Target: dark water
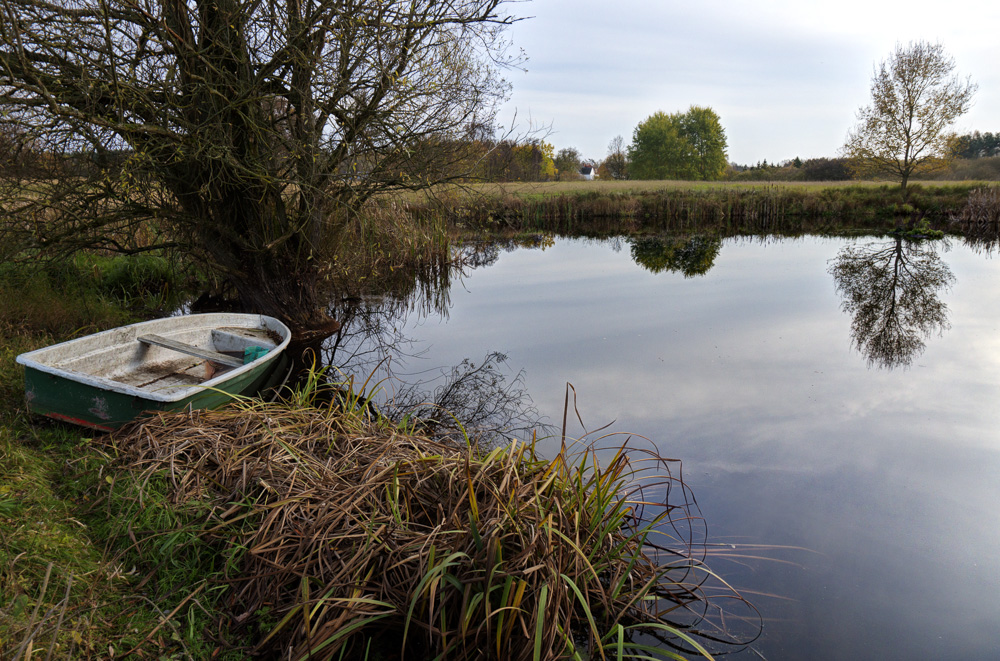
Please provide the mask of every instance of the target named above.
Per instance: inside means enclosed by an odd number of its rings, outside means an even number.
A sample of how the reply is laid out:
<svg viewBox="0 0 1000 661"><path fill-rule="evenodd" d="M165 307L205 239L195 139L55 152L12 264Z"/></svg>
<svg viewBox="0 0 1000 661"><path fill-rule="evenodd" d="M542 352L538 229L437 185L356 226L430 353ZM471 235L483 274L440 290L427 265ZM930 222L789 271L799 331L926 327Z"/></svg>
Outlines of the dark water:
<svg viewBox="0 0 1000 661"><path fill-rule="evenodd" d="M472 269L451 287L447 314L409 312L396 330L417 341L393 369L411 380L496 350L508 354L509 376L524 368L524 384L539 410L553 422L561 421L565 382L574 384L583 421L591 429L605 425L651 438L664 455L680 458L714 542L770 545L761 559L710 558L709 565L757 605L766 622L754 649L768 659L1000 659L1000 262L954 242L915 245L874 238L842 239L808 237L800 239L729 239L713 246L674 250L619 242L560 240L545 249L503 251L492 265Z"/></svg>

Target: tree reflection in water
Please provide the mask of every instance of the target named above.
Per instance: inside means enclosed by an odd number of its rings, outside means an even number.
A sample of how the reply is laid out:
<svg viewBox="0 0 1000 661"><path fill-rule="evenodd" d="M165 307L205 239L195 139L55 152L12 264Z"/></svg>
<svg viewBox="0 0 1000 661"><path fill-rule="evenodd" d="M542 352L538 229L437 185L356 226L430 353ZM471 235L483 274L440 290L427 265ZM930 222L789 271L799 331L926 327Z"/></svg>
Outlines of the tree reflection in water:
<svg viewBox="0 0 1000 661"><path fill-rule="evenodd" d="M421 273L397 271L399 282L374 285L331 303L328 312L343 322L340 330L325 340L315 353L321 364L329 367L328 379L334 382L350 381L352 388L372 398L382 415L433 437L464 444L466 434L481 446L492 446L506 441L513 436L526 436L533 430L544 432L546 428L524 386L524 369L514 375L506 366L507 356L493 351L481 359L466 358L458 366L444 366L414 371L414 363L424 351L406 332L416 315L418 322L429 316L447 318L451 304L450 289L453 279L465 275L470 269L494 263L502 251L517 248L492 242L462 247L448 265L439 264Z"/></svg>
<svg viewBox="0 0 1000 661"><path fill-rule="evenodd" d="M654 273L659 273L666 270L680 272L687 278L706 274L712 267L721 247L721 238L698 235L688 237L637 237L630 240L632 259L642 267Z"/></svg>
<svg viewBox="0 0 1000 661"><path fill-rule="evenodd" d="M848 246L842 249L829 268L838 292L843 296L842 309L852 315L852 343L866 359L870 367L886 368L907 367L925 348L924 340L936 331L939 335L949 328L947 305L939 298L939 291L952 285L955 279L950 269L940 258L931 242L909 240L898 236L888 241Z"/></svg>

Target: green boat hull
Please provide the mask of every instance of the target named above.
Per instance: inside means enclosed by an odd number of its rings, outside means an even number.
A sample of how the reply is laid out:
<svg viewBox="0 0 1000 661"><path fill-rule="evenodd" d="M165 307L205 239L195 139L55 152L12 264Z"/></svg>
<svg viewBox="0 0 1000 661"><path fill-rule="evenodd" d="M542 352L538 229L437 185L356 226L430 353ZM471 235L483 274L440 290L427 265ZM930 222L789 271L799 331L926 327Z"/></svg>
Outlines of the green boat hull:
<svg viewBox="0 0 1000 661"><path fill-rule="evenodd" d="M30 412L104 431L116 429L149 412L218 407L240 396L254 396L278 384L287 374L290 359L284 354L292 333L277 319L261 315L233 313L207 313L150 320L78 338L20 355L16 361L25 367L25 393Z"/></svg>
<svg viewBox="0 0 1000 661"><path fill-rule="evenodd" d="M211 388L206 388L186 398L168 402L107 390L88 384L30 368L25 368L25 391L28 408L33 413L103 431L112 431L150 412L216 408L232 401L236 397L249 397L257 395L280 384L289 366L287 358L282 354L277 359Z"/></svg>

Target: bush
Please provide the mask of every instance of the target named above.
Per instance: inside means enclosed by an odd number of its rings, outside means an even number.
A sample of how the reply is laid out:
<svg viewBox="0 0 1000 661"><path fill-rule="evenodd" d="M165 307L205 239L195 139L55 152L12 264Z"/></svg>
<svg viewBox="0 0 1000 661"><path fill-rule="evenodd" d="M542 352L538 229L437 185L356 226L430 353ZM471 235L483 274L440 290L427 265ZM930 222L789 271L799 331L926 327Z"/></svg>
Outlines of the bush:
<svg viewBox="0 0 1000 661"><path fill-rule="evenodd" d="M0 267L0 326L15 333L41 333L65 338L123 324L131 320L131 316L114 301L110 300L99 291L93 273L79 268L74 262L47 262L40 267L19 263L8 263Z"/></svg>
<svg viewBox="0 0 1000 661"><path fill-rule="evenodd" d="M956 159L945 169L922 178L943 181L1000 181L1000 156L971 159Z"/></svg>
<svg viewBox="0 0 1000 661"><path fill-rule="evenodd" d="M160 256L148 255L140 255L116 257L101 264L100 290L123 302L131 302L138 298L164 300L171 297L180 288L181 280L177 270L168 260Z"/></svg>

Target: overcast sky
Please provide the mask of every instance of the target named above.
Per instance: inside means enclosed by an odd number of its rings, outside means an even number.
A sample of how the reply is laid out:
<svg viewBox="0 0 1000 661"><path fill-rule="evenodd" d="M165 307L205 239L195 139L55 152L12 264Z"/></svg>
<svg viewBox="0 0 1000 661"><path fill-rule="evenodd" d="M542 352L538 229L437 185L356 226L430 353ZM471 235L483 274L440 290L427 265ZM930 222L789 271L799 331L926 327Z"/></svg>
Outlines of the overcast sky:
<svg viewBox="0 0 1000 661"><path fill-rule="evenodd" d="M728 138L730 160L739 163L773 162L798 157L836 156L859 107L868 102L873 65L887 57L897 43L920 39L940 42L956 62L956 71L980 84L972 111L960 119L955 130L1000 132L1000 0L953 0L946 2L887 0L841 0L823 3L807 0L700 0L535 0L511 6L522 16L533 17L515 24L510 33L516 47L525 50L527 72L509 71L514 93L500 116L509 124L516 110L519 131L523 132L529 124L552 126L547 140L558 148L575 147L587 158L604 158L609 141L620 133L629 143L635 125L656 111L683 111L692 105L711 106L720 116Z"/></svg>

